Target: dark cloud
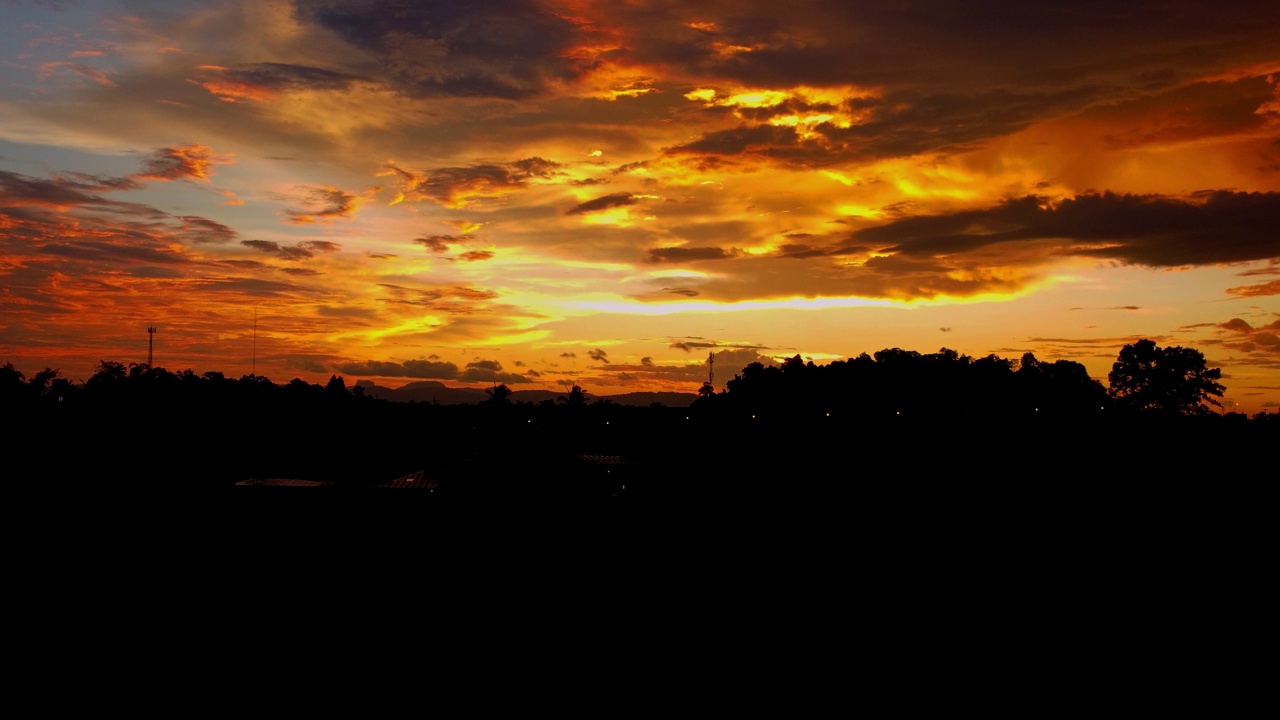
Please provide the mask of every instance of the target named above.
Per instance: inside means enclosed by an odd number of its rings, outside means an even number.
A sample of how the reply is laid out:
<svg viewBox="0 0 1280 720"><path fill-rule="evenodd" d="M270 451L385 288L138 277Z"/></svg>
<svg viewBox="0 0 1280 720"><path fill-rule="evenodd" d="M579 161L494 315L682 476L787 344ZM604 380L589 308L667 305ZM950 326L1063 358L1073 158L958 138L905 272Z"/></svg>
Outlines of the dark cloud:
<svg viewBox="0 0 1280 720"><path fill-rule="evenodd" d="M193 244L223 244L233 241L239 235L235 230L224 224L198 216L184 216L180 218L183 223L182 232Z"/></svg>
<svg viewBox="0 0 1280 720"><path fill-rule="evenodd" d="M335 188L321 187L305 187L306 196L303 210L285 210L292 224L307 224L329 222L335 218L349 219L353 216L358 204L358 198L354 195Z"/></svg>
<svg viewBox="0 0 1280 720"><path fill-rule="evenodd" d="M1265 283L1256 285L1238 286L1226 289L1226 293L1241 297L1260 297L1265 296L1280 295L1280 279L1269 281Z"/></svg>
<svg viewBox="0 0 1280 720"><path fill-rule="evenodd" d="M669 348L682 350L686 352L691 352L696 349L709 347L714 348L718 344L714 343L696 342L682 341L674 341L669 346Z"/></svg>
<svg viewBox="0 0 1280 720"><path fill-rule="evenodd" d="M198 180L208 182L211 178L213 165L233 162L233 157L229 155L218 155L209 148L198 143L185 146L173 148L161 148L154 151L144 161L144 169L132 177L155 180L177 180L181 179Z"/></svg>
<svg viewBox="0 0 1280 720"><path fill-rule="evenodd" d="M1161 196L1106 193L1081 195L1052 204L1034 195L1012 199L992 208L932 216L914 217L854 232L853 239L864 244L907 257L928 257L973 252L999 243L1006 250L1010 244L1035 240L1054 241L1057 254L1107 258L1130 264L1165 267L1244 262L1280 256L1280 236L1274 230L1274 219L1280 216L1280 193L1240 193L1222 191L1210 193L1203 203Z"/></svg>
<svg viewBox="0 0 1280 720"><path fill-rule="evenodd" d="M422 245L430 251L436 253L443 253L447 251L450 245L464 244L475 239L475 236L468 234L455 236L451 235L434 235L417 238L412 241Z"/></svg>
<svg viewBox="0 0 1280 720"><path fill-rule="evenodd" d="M344 90L365 79L346 73L309 66L283 63L265 62L240 65L230 68L211 66L202 67L199 84L223 100L233 102L243 100L263 100L282 92L305 90L320 91Z"/></svg>
<svg viewBox="0 0 1280 720"><path fill-rule="evenodd" d="M409 360L402 363L374 361L343 363L334 367L336 371L349 376L360 377L365 376L400 377L420 379L457 380L460 374L458 366L453 363L428 360Z"/></svg>
<svg viewBox="0 0 1280 720"><path fill-rule="evenodd" d="M39 179L7 171L0 170L0 206L21 206L32 205L58 209L82 205L109 205L110 201L85 192L83 183Z"/></svg>
<svg viewBox="0 0 1280 720"><path fill-rule="evenodd" d="M812 125L804 135L793 127L768 124L744 124L732 129L713 131L691 142L666 149L666 156L700 156L704 165L710 158L758 157L778 164L814 167L841 165L851 162L914 155L928 152L941 153L972 149L980 141L1001 137L1028 126L1033 122L1084 106L1091 95L1079 88L1055 92L1014 93L1003 89L976 95L943 95L888 97L867 102L857 110L863 119L846 127L829 122Z"/></svg>
<svg viewBox="0 0 1280 720"><path fill-rule="evenodd" d="M1224 338L1219 342L1225 347L1241 352L1265 357L1273 361L1280 360L1280 319L1257 329L1241 318L1234 318L1217 326L1224 334Z"/></svg>
<svg viewBox="0 0 1280 720"><path fill-rule="evenodd" d="M495 253L488 251L478 250L476 251L470 251L462 253L458 256L458 259L468 262L472 262L488 260L493 258Z"/></svg>
<svg viewBox="0 0 1280 720"><path fill-rule="evenodd" d="M1171 2L1148 0L1123 4L1086 2L1064 5L995 0L976 8L943 0L925 0L909 3L850 3L839 0L818 0L804 4L744 5L727 1L655 8L650 5L620 4L614 22L644 29L628 37L631 51L639 61L679 63L748 87L857 85L895 89L923 86L957 87L966 91L982 87L1100 85L1105 82L1153 85L1175 83L1221 64L1245 64L1269 57L1255 50L1273 43L1280 21L1272 4L1255 0L1232 6L1232 13L1204 12L1204 5L1186 0ZM724 52L727 45L750 50L746 52ZM1235 21L1238 17L1251 17L1249 24Z"/></svg>
<svg viewBox="0 0 1280 720"><path fill-rule="evenodd" d="M73 172L54 174L53 181L66 186L91 192L110 191L125 191L141 189L144 185L132 177L120 177Z"/></svg>
<svg viewBox="0 0 1280 720"><path fill-rule="evenodd" d="M638 200L630 193L614 193L583 202L567 211L565 215L577 215L606 210L617 207L622 207L636 204Z"/></svg>
<svg viewBox="0 0 1280 720"><path fill-rule="evenodd" d="M607 353L600 349L595 349L588 351L587 355L593 360L600 362L607 362Z"/></svg>
<svg viewBox="0 0 1280 720"><path fill-rule="evenodd" d="M512 179L519 181L535 178L549 179L556 174L557 170L561 165L555 162L538 157L532 157L512 162L507 166L511 175Z"/></svg>
<svg viewBox="0 0 1280 720"><path fill-rule="evenodd" d="M723 260L738 257L742 254L740 250L734 249L726 250L721 248L707 247L672 247L668 248L652 248L648 252L644 262L653 263L672 263L689 262L705 260ZM687 295L689 291L671 290L678 293Z"/></svg>
<svg viewBox="0 0 1280 720"><path fill-rule="evenodd" d="M648 161L636 161L638 162L627 163L619 166L611 171L611 174L616 175L626 174L638 170L642 170L648 168L650 164Z"/></svg>
<svg viewBox="0 0 1280 720"><path fill-rule="evenodd" d="M663 291L672 294L682 295L686 297L697 297L700 293L696 290L688 288L663 288Z"/></svg>
<svg viewBox="0 0 1280 720"><path fill-rule="evenodd" d="M533 157L504 164L480 164L464 167L444 167L425 172L401 167L389 162L382 174L396 176L400 181L398 189L402 200L412 201L426 199L448 207L462 207L477 200L501 198L509 192L525 188L530 180L552 177L560 164L540 158Z"/></svg>
<svg viewBox="0 0 1280 720"><path fill-rule="evenodd" d="M466 312L459 303L468 303L472 304L487 301L499 297L497 293L487 290L462 286L456 286L441 288L417 289L388 284L381 284L390 297L385 301L394 304L428 307L449 312Z"/></svg>
<svg viewBox="0 0 1280 720"><path fill-rule="evenodd" d="M488 360L478 360L467 364L465 370L459 375L458 379L467 382L488 382L509 384L526 383L533 382L528 377L519 374L504 372L500 362Z"/></svg>
<svg viewBox="0 0 1280 720"><path fill-rule="evenodd" d="M592 58L575 49L589 45L591 31L584 21L576 21L567 14L558 14L539 2L516 0L492 0L482 3L453 0L437 0L427 3L392 2L388 3L348 2L341 0L294 0L295 14L300 21L318 23L375 57L387 79L406 94L419 97L444 96L488 97L513 99L539 95L547 89L575 79L591 67Z"/></svg>
<svg viewBox="0 0 1280 720"><path fill-rule="evenodd" d="M339 250L340 246L335 243L324 241L301 241L292 246L282 245L274 241L252 240L243 240L241 244L268 254L272 254L286 260L296 260L313 258L317 253L331 253Z"/></svg>
<svg viewBox="0 0 1280 720"><path fill-rule="evenodd" d="M852 248L844 247L835 248L829 247L820 247L808 245L788 243L780 246L777 251L777 254L782 257L803 259L851 252Z"/></svg>

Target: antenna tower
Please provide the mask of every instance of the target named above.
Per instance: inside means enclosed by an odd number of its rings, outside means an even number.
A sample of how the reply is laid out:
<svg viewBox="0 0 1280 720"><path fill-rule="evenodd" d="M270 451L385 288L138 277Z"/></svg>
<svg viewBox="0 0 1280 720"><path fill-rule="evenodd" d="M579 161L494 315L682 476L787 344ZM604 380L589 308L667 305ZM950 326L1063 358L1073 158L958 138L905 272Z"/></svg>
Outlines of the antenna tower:
<svg viewBox="0 0 1280 720"><path fill-rule="evenodd" d="M149 337L148 364L149 369L154 366L153 359L154 339L154 335L157 329L154 324L147 326L147 330Z"/></svg>
<svg viewBox="0 0 1280 720"><path fill-rule="evenodd" d="M254 312L252 356L251 372L251 376L256 377L256 337L257 315L256 306Z"/></svg>
<svg viewBox="0 0 1280 720"><path fill-rule="evenodd" d="M714 352L710 351L708 357L709 375L708 384L714 386Z"/></svg>

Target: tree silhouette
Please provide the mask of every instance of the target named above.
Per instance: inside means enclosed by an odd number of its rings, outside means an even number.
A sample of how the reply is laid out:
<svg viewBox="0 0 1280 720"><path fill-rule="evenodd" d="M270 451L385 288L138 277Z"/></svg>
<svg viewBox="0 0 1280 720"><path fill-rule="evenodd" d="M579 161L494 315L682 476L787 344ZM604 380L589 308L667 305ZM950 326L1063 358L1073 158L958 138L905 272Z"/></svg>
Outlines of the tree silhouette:
<svg viewBox="0 0 1280 720"><path fill-rule="evenodd" d="M571 406L581 406L585 405L587 400L584 392L581 387L577 385L573 385L567 395L557 398L558 401L565 403Z"/></svg>
<svg viewBox="0 0 1280 720"><path fill-rule="evenodd" d="M485 389L485 393L489 395L489 402L496 405L504 405L509 403L512 392L506 384L499 384Z"/></svg>
<svg viewBox="0 0 1280 720"><path fill-rule="evenodd" d="M1221 370L1217 368L1208 369L1203 354L1196 350L1177 346L1161 348L1152 340L1143 339L1123 347L1108 377L1110 386L1107 393L1121 406L1138 411L1171 415L1202 415L1212 412L1204 403L1220 407L1221 403L1213 398L1223 396L1225 387L1217 382L1221 377Z"/></svg>

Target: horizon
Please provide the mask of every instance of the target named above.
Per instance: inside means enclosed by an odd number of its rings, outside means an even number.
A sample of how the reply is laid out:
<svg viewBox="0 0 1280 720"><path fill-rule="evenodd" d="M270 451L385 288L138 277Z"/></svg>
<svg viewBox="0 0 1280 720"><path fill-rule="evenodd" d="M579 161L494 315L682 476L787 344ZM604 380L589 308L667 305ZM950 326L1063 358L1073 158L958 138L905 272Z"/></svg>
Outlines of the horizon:
<svg viewBox="0 0 1280 720"><path fill-rule="evenodd" d="M425 380L456 388L567 391L575 385L595 397L641 392L694 393L713 374L717 391L751 362L776 363L796 355L819 365L889 349L1079 362L1103 386L1121 348L1140 339L1197 350L1223 377L1222 413L1280 411L1280 5L1138 2L1106 7L994 2L976 9L944 1L865 7L840 2L624 3L518 0L494 6L447 2L374 6L339 0L178 0L164 4L0 1L0 359L30 376L46 367L82 382L105 360L211 372L323 383L332 375L394 389Z"/></svg>

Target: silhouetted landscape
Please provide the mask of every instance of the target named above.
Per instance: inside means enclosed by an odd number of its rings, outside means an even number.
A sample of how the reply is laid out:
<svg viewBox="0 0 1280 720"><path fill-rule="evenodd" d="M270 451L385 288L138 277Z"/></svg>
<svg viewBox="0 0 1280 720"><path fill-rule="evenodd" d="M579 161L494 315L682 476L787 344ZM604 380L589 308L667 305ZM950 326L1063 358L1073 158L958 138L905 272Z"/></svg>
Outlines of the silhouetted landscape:
<svg viewBox="0 0 1280 720"><path fill-rule="evenodd" d="M717 391L707 382L698 392L641 403L649 396L591 397L576 387L553 396L524 396L497 384L472 403L389 399L368 382L350 387L336 374L324 385L184 371L105 361L89 380L75 384L48 368L29 377L11 364L0 367L0 397L11 419L11 453L24 461L10 464L9 483L190 491L225 487L234 493L297 497L325 492L304 487L372 489L387 502L419 502L426 498L537 499L600 498L664 502L713 497L846 498L893 487L895 492L1034 493L1043 499L1059 491L1135 492L1200 479L1273 481L1273 463L1243 463L1232 458L1266 455L1280 437L1280 413L1221 413L1212 407L1223 389L1198 352L1144 341L1122 348L1106 387L1075 362L964 356L946 349L928 354L894 348L820 366L794 357L777 366L749 365Z"/></svg>

